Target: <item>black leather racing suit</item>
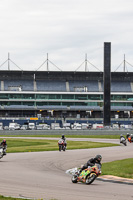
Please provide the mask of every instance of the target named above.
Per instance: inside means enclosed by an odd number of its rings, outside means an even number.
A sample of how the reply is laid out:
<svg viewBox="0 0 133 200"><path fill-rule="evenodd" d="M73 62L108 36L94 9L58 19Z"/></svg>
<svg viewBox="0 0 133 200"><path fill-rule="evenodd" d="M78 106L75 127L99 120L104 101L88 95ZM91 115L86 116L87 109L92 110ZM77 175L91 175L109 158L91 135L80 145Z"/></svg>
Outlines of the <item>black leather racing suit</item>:
<svg viewBox="0 0 133 200"><path fill-rule="evenodd" d="M87 163L84 164L80 171L81 174L82 170L86 169L88 166L93 166L97 163L101 165L101 162L95 158L92 158L88 160Z"/></svg>

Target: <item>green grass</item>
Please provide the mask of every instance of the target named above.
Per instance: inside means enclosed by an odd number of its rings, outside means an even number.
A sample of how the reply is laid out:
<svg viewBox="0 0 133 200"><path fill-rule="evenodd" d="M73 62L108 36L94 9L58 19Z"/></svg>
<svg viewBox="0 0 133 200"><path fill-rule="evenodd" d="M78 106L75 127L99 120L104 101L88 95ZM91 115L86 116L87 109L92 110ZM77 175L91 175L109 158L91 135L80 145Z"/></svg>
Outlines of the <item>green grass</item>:
<svg viewBox="0 0 133 200"><path fill-rule="evenodd" d="M94 138L109 139L119 139L120 137L120 135L116 135L112 134L108 135L104 134L106 135L102 134L104 135L69 135L65 134L66 138ZM61 137L61 133L60 135L52 135L54 134L46 135L35 135L37 134L30 135L26 134L28 135L18 135L20 134L16 135L12 134L13 135L0 135L0 137L4 137L2 138L7 137L52 137L59 138Z"/></svg>
<svg viewBox="0 0 133 200"><path fill-rule="evenodd" d="M45 151L54 151L58 150L58 143L57 145L58 140L51 140L27 139L15 139L17 138L11 139L11 138L6 140L7 142L7 153L22 152L28 152ZM68 141L67 144L67 149L81 149L96 148L105 147L114 146L118 146L117 144L105 143L92 142L86 141Z"/></svg>
<svg viewBox="0 0 133 200"><path fill-rule="evenodd" d="M0 200L17 200L21 199L21 200L23 199L21 198L15 198L9 197L5 197L1 195L0 196ZM24 199L22 200L27 200L28 199Z"/></svg>
<svg viewBox="0 0 133 200"><path fill-rule="evenodd" d="M120 177L128 178L132 178L133 180L133 158L129 158L129 159L120 160L107 163L103 163L102 166L102 175L112 175Z"/></svg>
<svg viewBox="0 0 133 200"><path fill-rule="evenodd" d="M25 198L19 198L9 197L5 197L1 195L0 196L0 200L23 200L21 199L25 200L29 200ZM36 199L39 200L44 200L42 198L40 199ZM56 199L49 199L52 200L58 200Z"/></svg>

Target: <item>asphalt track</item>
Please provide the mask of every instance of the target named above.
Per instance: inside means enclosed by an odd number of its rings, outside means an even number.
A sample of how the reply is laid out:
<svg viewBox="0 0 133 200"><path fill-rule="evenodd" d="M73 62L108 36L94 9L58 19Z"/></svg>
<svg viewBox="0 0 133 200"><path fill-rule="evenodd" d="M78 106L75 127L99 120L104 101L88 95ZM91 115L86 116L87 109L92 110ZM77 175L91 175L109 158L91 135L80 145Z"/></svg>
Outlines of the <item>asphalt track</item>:
<svg viewBox="0 0 133 200"><path fill-rule="evenodd" d="M126 158L133 158L133 144L129 144L126 146L117 146L113 147L101 148L78 150L67 150L66 152L52 151L48 152L44 152L12 153L8 154L0 160L0 194L5 196L20 197L30 198L35 199L39 199L43 198L45 200L55 199L60 200L86 200L90 199L97 200L101 200L105 199L110 200L133 200L133 195L132 191L133 185L122 184L118 183L107 182L96 180L90 185L86 185L81 183L73 184L71 181L71 177L65 173L66 170L80 165L85 163L89 158L93 157L97 154L101 154L103 157L103 162L125 159ZM113 140L114 143L118 143L118 140ZM107 141L111 143L111 140Z"/></svg>

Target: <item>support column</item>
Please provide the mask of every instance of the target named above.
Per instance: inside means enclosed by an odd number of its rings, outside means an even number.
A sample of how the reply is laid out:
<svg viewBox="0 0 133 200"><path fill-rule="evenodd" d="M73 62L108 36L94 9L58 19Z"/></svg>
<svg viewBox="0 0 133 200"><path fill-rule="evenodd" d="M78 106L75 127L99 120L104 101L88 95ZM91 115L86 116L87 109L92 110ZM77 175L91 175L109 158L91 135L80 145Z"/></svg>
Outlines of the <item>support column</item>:
<svg viewBox="0 0 133 200"><path fill-rule="evenodd" d="M110 120L111 110L110 101L111 81L111 43L109 42L105 42L104 45L104 71L103 75L104 89L104 103L103 118L104 116L103 122L104 126L110 126Z"/></svg>

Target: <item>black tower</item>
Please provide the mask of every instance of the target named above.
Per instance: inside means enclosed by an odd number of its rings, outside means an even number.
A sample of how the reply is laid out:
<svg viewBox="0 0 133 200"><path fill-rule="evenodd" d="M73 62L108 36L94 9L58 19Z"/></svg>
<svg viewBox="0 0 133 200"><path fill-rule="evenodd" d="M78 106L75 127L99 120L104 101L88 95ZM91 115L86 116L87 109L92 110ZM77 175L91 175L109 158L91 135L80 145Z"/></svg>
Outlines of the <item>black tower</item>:
<svg viewBox="0 0 133 200"><path fill-rule="evenodd" d="M110 126L110 94L111 78L111 43L109 42L105 42L104 45L104 71L103 75L104 89L104 106L103 115L104 117L103 122L104 126Z"/></svg>

